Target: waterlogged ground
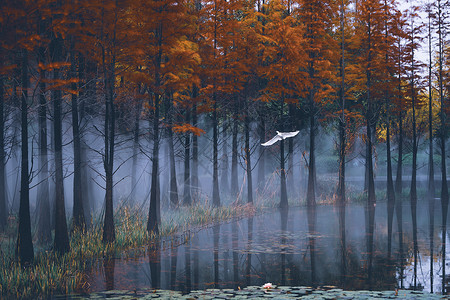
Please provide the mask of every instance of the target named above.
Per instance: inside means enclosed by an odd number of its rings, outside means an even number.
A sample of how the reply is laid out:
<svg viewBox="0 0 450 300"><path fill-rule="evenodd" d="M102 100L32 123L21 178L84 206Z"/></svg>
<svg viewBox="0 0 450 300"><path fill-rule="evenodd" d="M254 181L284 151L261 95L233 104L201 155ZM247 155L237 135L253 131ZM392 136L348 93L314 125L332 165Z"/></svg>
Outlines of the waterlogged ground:
<svg viewBox="0 0 450 300"><path fill-rule="evenodd" d="M147 249L140 249L125 253L120 257L109 257L102 260L86 274L87 281L84 289L79 292L92 298L101 297L118 297L122 299L139 296L194 299L267 297L286 298L299 297L355 299L398 297L406 299L425 297L422 291L439 296L447 284L443 279L442 233L440 203L436 201L433 233L430 234L428 203L419 203L417 217L417 238L414 244L411 210L407 202L403 205L402 243L395 216L390 259L388 249L387 209L385 204L379 203L371 210L367 210L364 205L348 205L343 215L341 210L332 206L318 206L314 211L303 208L292 208L287 211L276 210L249 218L216 225L175 239L167 239ZM280 287L269 292L260 288L268 281ZM445 250L447 261L450 256L450 251ZM374 219L370 218L371 212L375 212ZM445 273L450 273L448 265ZM334 286L331 290L324 286Z"/></svg>

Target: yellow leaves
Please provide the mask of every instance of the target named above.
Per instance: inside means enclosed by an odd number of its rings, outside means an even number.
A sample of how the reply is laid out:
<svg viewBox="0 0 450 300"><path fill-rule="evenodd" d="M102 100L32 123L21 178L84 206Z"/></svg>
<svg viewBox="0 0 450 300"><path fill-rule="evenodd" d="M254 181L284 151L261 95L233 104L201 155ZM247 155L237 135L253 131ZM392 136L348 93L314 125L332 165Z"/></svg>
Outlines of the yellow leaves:
<svg viewBox="0 0 450 300"><path fill-rule="evenodd" d="M195 136L200 136L200 135L205 133L206 132L202 129L191 125L192 124L187 124L176 125L172 127L173 132L178 133L191 133L197 135Z"/></svg>

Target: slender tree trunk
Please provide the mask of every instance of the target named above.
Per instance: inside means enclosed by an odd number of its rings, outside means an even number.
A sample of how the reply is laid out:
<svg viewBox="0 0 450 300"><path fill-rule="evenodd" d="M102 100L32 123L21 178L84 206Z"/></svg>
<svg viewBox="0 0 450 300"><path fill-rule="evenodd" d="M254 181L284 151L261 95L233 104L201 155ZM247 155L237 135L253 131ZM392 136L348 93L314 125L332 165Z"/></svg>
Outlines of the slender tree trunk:
<svg viewBox="0 0 450 300"><path fill-rule="evenodd" d="M194 191L194 197L193 199L196 203L199 199L199 192L198 169L198 136L194 134L192 140L192 178L191 182L193 191ZM197 113L197 105L195 104L193 105L192 114L192 118L193 126L196 127L198 126ZM194 88L194 99L197 95L197 88Z"/></svg>
<svg viewBox="0 0 450 300"><path fill-rule="evenodd" d="M433 150L434 152L433 145L433 115L432 110L433 112L432 105L433 100L432 97L432 51L431 28L431 17L429 13L428 20L428 25L429 57L429 63L428 70L429 68L428 81L428 107L429 111L428 112L429 142L429 154L428 159L429 157L428 180L428 198L434 201L435 193L434 166L434 161L433 154L434 156Z"/></svg>
<svg viewBox="0 0 450 300"><path fill-rule="evenodd" d="M62 99L61 90L53 90L52 95L54 115L54 134L55 178L55 192L56 197L55 202L56 211L55 220L55 226L54 249L60 253L65 253L70 251L69 241L67 227L65 207L64 190L63 164L62 155ZM54 62L60 62L62 58L62 40L59 38L55 38L53 42L53 54ZM60 78L60 73L58 69L53 70L53 79L57 82Z"/></svg>
<svg viewBox="0 0 450 300"><path fill-rule="evenodd" d="M135 114L135 118L133 134L133 148L132 171L132 176L131 185L132 191L129 203L132 207L136 200L136 193L138 177L137 174L137 169L139 153L139 146L140 124L140 118L141 110L142 106L140 100L134 104ZM138 93L140 93L140 87L138 87Z"/></svg>
<svg viewBox="0 0 450 300"><path fill-rule="evenodd" d="M307 198L307 202L310 206L315 203L315 145L315 126L316 128L315 119L315 115L314 104L313 93L314 92L310 91L309 99L310 121L310 135L309 152L309 156L308 177Z"/></svg>
<svg viewBox="0 0 450 300"><path fill-rule="evenodd" d="M292 138L288 139L288 162L287 183L287 187L288 195L293 196L295 192L295 188L296 186L294 182L294 140L295 139ZM295 108L294 104L288 104L289 116L289 131L294 131L295 127Z"/></svg>
<svg viewBox="0 0 450 300"><path fill-rule="evenodd" d="M18 235L16 249L16 254L21 264L29 264L33 263L34 253L31 231L30 206L29 203L29 181L28 142L28 120L27 116L28 110L27 106L28 96L28 55L27 50L22 50L21 78L22 84L21 107L21 185L20 196L19 219Z"/></svg>
<svg viewBox="0 0 450 300"><path fill-rule="evenodd" d="M341 105L342 113L341 117L339 121L339 139L340 147L339 152L338 191L337 189L338 202L342 207L344 215L343 217L345 221L345 217L345 171L346 149L346 127L345 104L345 8L344 1L342 0L340 6L340 16L341 38L341 58L340 67L341 83L339 95L340 97L339 101ZM345 231L344 234L344 244L345 242ZM345 227L345 223L343 226Z"/></svg>
<svg viewBox="0 0 450 300"><path fill-rule="evenodd" d="M168 120L169 124L168 129L169 154L170 176L170 189L169 191L170 203L173 208L178 207L179 202L178 195L178 188L176 171L175 160L174 148L173 133L173 106L172 97L167 97L168 105Z"/></svg>
<svg viewBox="0 0 450 300"><path fill-rule="evenodd" d="M285 147L285 142L283 138L280 142L280 202L279 207L283 209L288 208L288 200L287 193L286 180L285 159L285 153L284 155ZM282 93L281 105L280 112L281 128L283 129L280 131L284 131L284 93Z"/></svg>
<svg viewBox="0 0 450 300"><path fill-rule="evenodd" d="M245 115L245 148L246 162L247 184L247 197L248 203L253 203L253 195L252 174L251 156L250 145L250 119L248 105L249 107L248 101L249 101L247 97L246 96L245 103L246 108Z"/></svg>
<svg viewBox="0 0 450 300"><path fill-rule="evenodd" d="M77 228L82 230L86 230L86 225L84 213L82 194L81 177L81 144L79 124L78 103L78 98L76 94L72 94L72 128L73 136L74 158L73 201L73 229ZM73 46L72 44L71 61L71 68L72 78L77 78L76 74L75 65L76 63L74 55ZM77 88L76 83L72 83L71 88L76 91Z"/></svg>
<svg viewBox="0 0 450 300"><path fill-rule="evenodd" d="M213 107L213 185L212 200L213 206L218 207L220 206L219 183L218 180L218 127L217 106L217 102L216 95L214 92L213 99L214 102Z"/></svg>
<svg viewBox="0 0 450 300"><path fill-rule="evenodd" d="M113 243L115 240L115 226L114 222L113 193L114 183L113 185L114 165L115 139L115 116L116 114L114 102L115 98L115 80L116 76L115 72L116 58L115 54L116 40L116 25L118 17L117 12L118 7L116 0L115 5L116 9L115 12L113 33L111 38L110 61L107 63L105 52L105 48L102 48L102 59L105 94L105 120L104 127L105 134L104 138L105 148L104 163L106 187L105 196L105 210L103 232L103 243Z"/></svg>
<svg viewBox="0 0 450 300"><path fill-rule="evenodd" d="M237 199L239 191L238 190L238 134L238 114L239 116L238 109L238 102L237 95L235 95L234 112L233 124L232 135L232 151L231 174L231 195L234 200L237 201L240 199Z"/></svg>
<svg viewBox="0 0 450 300"><path fill-rule="evenodd" d="M150 106L154 105L155 109L154 111L153 126L153 141L152 164L151 187L150 196L149 219L148 217L147 229L150 233L159 234L159 229L157 217L159 213L157 210L158 209L157 202L159 202L159 192L158 194L159 186L158 188L159 182L158 178L159 166L158 167L159 159L159 118L160 94L154 94L154 103L149 103Z"/></svg>
<svg viewBox="0 0 450 300"><path fill-rule="evenodd" d="M48 168L47 128L47 118L46 114L47 108L47 102L45 96L45 91L46 87L45 80L45 72L42 68L40 71L40 78L39 87L40 91L39 98L38 116L39 132L39 158L38 163L40 172L38 177L40 183L37 191L39 206L39 212L37 230L37 236L40 243L47 244L51 242L51 224L50 222L51 218L49 197ZM43 64L45 63L44 55L46 50L42 47L39 48L39 62Z"/></svg>
<svg viewBox="0 0 450 300"><path fill-rule="evenodd" d="M220 185L223 193L228 194L230 186L229 185L228 175L229 169L228 148L228 142L227 144L228 136L228 121L224 121L222 126L223 130L223 144L222 149L221 166L222 164L221 171L221 180Z"/></svg>
<svg viewBox="0 0 450 300"><path fill-rule="evenodd" d="M184 165L184 182L183 201L184 205L188 205L187 206L191 205L191 184L190 163L190 133L186 131L185 136L185 141L184 146L185 150ZM189 108L186 108L186 121L189 125L190 121L190 113Z"/></svg>
<svg viewBox="0 0 450 300"><path fill-rule="evenodd" d="M4 89L3 76L0 75L0 231L2 231L6 228L8 215L7 207L6 194L6 189L5 166L5 146L4 127L5 123L4 116L5 116L4 111ZM2 60L0 57L0 67L3 66Z"/></svg>
<svg viewBox="0 0 450 300"><path fill-rule="evenodd" d="M402 199L402 183L403 151L403 122L402 120L403 116L400 116L399 121L398 145L398 152L396 176L395 189L397 201Z"/></svg>
<svg viewBox="0 0 450 300"><path fill-rule="evenodd" d="M388 257L390 258L392 246L392 228L394 212L395 202L395 193L392 172L391 148L390 143L390 115L389 110L387 113L388 117L387 124L386 139L387 157L387 195L388 205L387 209L388 215Z"/></svg>
<svg viewBox="0 0 450 300"><path fill-rule="evenodd" d="M437 14L438 18L439 60L439 87L440 109L440 119L441 123L440 134L441 162L441 198L442 220L442 234L443 238L442 249L442 253L446 254L446 244L447 230L446 230L449 199L446 166L446 146L445 144L446 140L445 136L447 132L446 129L446 115L445 111L446 105L444 98L443 79L443 65L444 61L443 57L444 45L442 34L443 26L442 7L441 0L437 1L438 10ZM442 265L442 272L443 288L445 285L446 279L446 271L445 256L444 254Z"/></svg>
<svg viewBox="0 0 450 300"><path fill-rule="evenodd" d="M260 115L260 120L258 128L260 142L259 149L259 157L260 155L258 166L258 190L260 194L263 191L265 183L265 154L264 147L260 145L265 142L265 122L263 118L264 117Z"/></svg>

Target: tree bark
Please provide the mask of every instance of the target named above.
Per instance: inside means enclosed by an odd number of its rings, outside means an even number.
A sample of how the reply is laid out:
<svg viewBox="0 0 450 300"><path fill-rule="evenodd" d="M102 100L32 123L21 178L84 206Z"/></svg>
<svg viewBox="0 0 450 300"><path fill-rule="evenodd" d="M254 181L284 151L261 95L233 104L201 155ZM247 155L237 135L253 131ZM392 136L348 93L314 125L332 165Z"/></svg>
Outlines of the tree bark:
<svg viewBox="0 0 450 300"><path fill-rule="evenodd" d="M54 146L55 154L54 152L55 160L55 193L56 196L55 201L56 212L55 219L55 226L54 249L60 253L65 253L70 251L69 241L67 227L65 207L64 190L63 164L62 155L62 99L61 90L55 89L57 90L52 90L52 95L54 115ZM53 54L54 62L60 62L62 58L62 40L59 38L54 38L52 50ZM53 79L56 81L60 80L59 68L58 69L53 70Z"/></svg>
<svg viewBox="0 0 450 300"><path fill-rule="evenodd" d="M309 99L310 129L309 157L308 176L307 197L307 201L308 205L315 204L315 171L316 173L315 166L315 128L316 124L315 123L315 111L313 95L312 91L310 91Z"/></svg>
<svg viewBox="0 0 450 300"><path fill-rule="evenodd" d="M39 211L37 231L37 236L40 243L47 244L51 242L51 224L50 222L51 218L49 197L48 168L47 128L47 118L46 114L47 106L47 102L45 96L45 91L46 87L45 80L45 71L41 69L39 74L40 78L39 87L40 91L39 98L38 116L39 134L39 158L38 163L40 172L38 178L40 183L38 187L37 196L38 194ZM40 47L39 52L39 62L43 64L45 63L44 55L45 51L44 47Z"/></svg>
<svg viewBox="0 0 450 300"><path fill-rule="evenodd" d="M0 231L4 230L7 224L8 213L7 209L6 192L5 164L5 150L4 127L5 123L4 116L5 116L4 111L4 85L3 76L0 75ZM2 61L0 61L0 66L3 66Z"/></svg>
<svg viewBox="0 0 450 300"><path fill-rule="evenodd" d="M260 115L260 120L258 128L259 138L260 145L258 147L259 149L259 157L260 155L258 166L258 190L260 194L263 192L265 183L265 153L264 148L261 144L265 142L265 122L263 118L264 117Z"/></svg>
<svg viewBox="0 0 450 300"><path fill-rule="evenodd" d="M76 94L72 94L72 102L71 104L72 108L72 126L73 140L74 162L73 187L73 229L79 229L83 231L86 229L86 225L84 213L83 201L82 196L83 196L81 182L81 144L79 124L78 101L78 97ZM71 67L72 79L77 77L75 65L76 65L75 55L73 50L73 46L72 44L71 59ZM77 90L76 83L72 83L71 87L73 91Z"/></svg>
<svg viewBox="0 0 450 300"><path fill-rule="evenodd" d="M184 182L183 201L184 205L188 205L187 206L191 205L191 184L190 163L190 133L186 131L185 136L185 141L184 145L185 151L184 156ZM186 110L186 121L189 125L190 121L190 112L188 108Z"/></svg>
<svg viewBox="0 0 450 300"><path fill-rule="evenodd" d="M248 106L249 106L247 97L246 96L245 103L246 108L245 115L245 151L246 159L247 187L247 199L248 203L253 203L253 195L252 174L251 156L250 145L250 119Z"/></svg>
<svg viewBox="0 0 450 300"><path fill-rule="evenodd" d="M147 226L147 231L154 234L159 234L159 229L157 217L159 213L157 210L157 202L159 202L159 183L158 179L159 175L159 168L158 164L159 160L159 116L160 94L154 94L154 103L155 111L154 109L153 132L153 141L152 164L151 187L150 195L150 199L149 216ZM151 107L153 103L150 102L149 104Z"/></svg>
<svg viewBox="0 0 450 300"><path fill-rule="evenodd" d="M168 118L169 126L168 131L169 153L170 177L170 188L169 193L170 203L173 208L177 207L179 203L178 194L178 188L176 171L175 160L174 148L173 133L173 103L171 97L167 97L168 105Z"/></svg>
<svg viewBox="0 0 450 300"><path fill-rule="evenodd" d="M234 110L233 126L232 133L232 150L231 173L231 195L234 201L240 200L237 198L239 193L238 182L238 125L238 121L239 123L238 116L239 115L238 108L238 97L239 96L235 95Z"/></svg>
<svg viewBox="0 0 450 300"><path fill-rule="evenodd" d="M193 198L193 202L198 202L199 198L199 192L198 169L198 139L197 135L194 134L192 140L192 178L191 182L194 196ZM192 118L193 126L196 127L198 126L197 111L197 107L196 103L194 103L192 111ZM194 88L194 99L197 95L197 88Z"/></svg>
<svg viewBox="0 0 450 300"><path fill-rule="evenodd" d="M285 149L285 142L283 138L280 142L280 202L279 207L283 209L285 209L289 207L288 203L287 192L286 181L285 158L285 153L284 155ZM284 99L285 97L283 92L282 95L280 111L281 131L284 131Z"/></svg>
<svg viewBox="0 0 450 300"><path fill-rule="evenodd" d="M228 142L227 144L228 136L228 120L225 120L222 125L223 131L222 135L223 137L222 155L221 160L221 180L220 184L222 192L226 194L228 194L230 189L228 177L229 168L228 149Z"/></svg>
<svg viewBox="0 0 450 300"><path fill-rule="evenodd" d="M29 181L28 142L28 120L27 116L28 110L27 106L28 94L28 55L27 50L22 50L21 78L22 84L21 107L21 185L20 196L19 219L18 235L16 247L16 254L21 264L29 264L33 263L34 256L34 252L31 231L30 206L29 203Z"/></svg>
<svg viewBox="0 0 450 300"><path fill-rule="evenodd" d="M218 207L220 206L219 181L218 183L218 128L217 105L217 100L216 95L214 92L213 99L214 102L213 107L213 183L212 200L213 206Z"/></svg>

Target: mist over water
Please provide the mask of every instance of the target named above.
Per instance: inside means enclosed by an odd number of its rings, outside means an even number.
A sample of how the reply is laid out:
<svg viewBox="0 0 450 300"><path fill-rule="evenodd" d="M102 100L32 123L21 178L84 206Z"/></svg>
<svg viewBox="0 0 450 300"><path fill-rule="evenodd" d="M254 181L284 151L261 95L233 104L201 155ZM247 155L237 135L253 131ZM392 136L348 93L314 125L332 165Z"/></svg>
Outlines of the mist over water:
<svg viewBox="0 0 450 300"><path fill-rule="evenodd" d="M306 286L316 286L333 285L346 289L392 290L398 288L431 290L430 279L434 278L433 292L441 292L442 288L440 277L441 254L439 250L441 241L441 226L436 226L434 234L434 257L429 257L430 249L428 229L428 217L422 214L418 219L418 228L419 262L412 261L412 226L408 205L403 205L404 221L403 231L404 241L403 248L405 252L401 254L398 238L393 239L393 259L387 259L387 227L386 205L383 203L376 206L373 252L367 252L365 209L364 205L347 205L345 220L346 244L345 250L341 248L342 242L339 231L338 209L331 206L319 206L316 211L315 218L311 219L306 208L295 207L285 211L274 211L192 232L190 239L177 247L171 247L173 240L169 239L152 246L148 251L131 252L115 259L113 267L98 263L89 275L89 292L113 289L134 289L157 288L178 290L186 292L197 289L216 288L236 288L254 285L261 286L268 281L277 285ZM372 274L368 274L368 259L373 260ZM420 271L416 275L416 284L414 285L414 263ZM430 275L429 268L430 259L435 266L434 272ZM427 211L427 207L419 204L419 209ZM436 223L441 223L438 217Z"/></svg>

